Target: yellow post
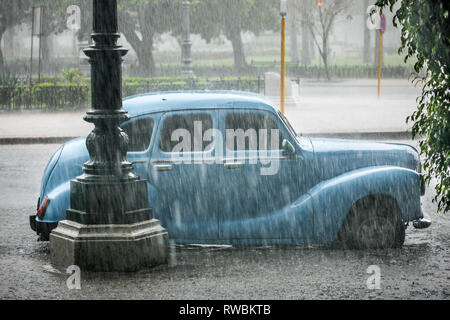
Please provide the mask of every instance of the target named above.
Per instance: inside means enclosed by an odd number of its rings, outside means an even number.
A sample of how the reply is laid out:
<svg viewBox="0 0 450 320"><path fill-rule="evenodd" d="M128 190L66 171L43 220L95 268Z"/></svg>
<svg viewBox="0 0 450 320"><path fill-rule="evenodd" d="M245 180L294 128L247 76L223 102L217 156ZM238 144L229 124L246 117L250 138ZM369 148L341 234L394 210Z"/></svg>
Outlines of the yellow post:
<svg viewBox="0 0 450 320"><path fill-rule="evenodd" d="M286 20L284 15L282 15L281 22L281 68L280 95L280 109L282 114L284 115L285 103L285 34Z"/></svg>
<svg viewBox="0 0 450 320"><path fill-rule="evenodd" d="M380 31L379 47L378 68L378 98L380 98L381 82L381 77L382 59L382 54L383 36L383 32Z"/></svg>

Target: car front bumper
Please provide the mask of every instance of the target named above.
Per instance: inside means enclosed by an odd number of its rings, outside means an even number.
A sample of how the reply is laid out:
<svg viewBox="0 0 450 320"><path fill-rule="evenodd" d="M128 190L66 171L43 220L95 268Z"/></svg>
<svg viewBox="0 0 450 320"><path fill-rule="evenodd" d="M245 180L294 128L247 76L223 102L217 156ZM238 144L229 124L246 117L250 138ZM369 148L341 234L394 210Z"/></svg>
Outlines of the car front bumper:
<svg viewBox="0 0 450 320"><path fill-rule="evenodd" d="M413 227L417 229L424 229L430 227L432 222L431 221L430 219L426 218L421 218L423 219L414 220L413 223Z"/></svg>

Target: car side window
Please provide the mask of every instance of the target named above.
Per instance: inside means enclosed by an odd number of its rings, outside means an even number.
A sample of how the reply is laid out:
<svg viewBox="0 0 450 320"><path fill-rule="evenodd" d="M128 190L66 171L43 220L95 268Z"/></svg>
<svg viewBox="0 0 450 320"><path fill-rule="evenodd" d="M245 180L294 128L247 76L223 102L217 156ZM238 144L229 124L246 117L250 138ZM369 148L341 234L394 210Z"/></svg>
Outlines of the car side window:
<svg viewBox="0 0 450 320"><path fill-rule="evenodd" d="M128 149L129 152L141 152L146 150L149 146L154 127L154 120L151 118L144 118L142 119L138 119L134 121L128 123L124 125L122 129L125 131L129 138L129 142Z"/></svg>
<svg viewBox="0 0 450 320"><path fill-rule="evenodd" d="M167 117L164 122L159 143L160 150L167 152L173 152L174 148L181 142L185 142L184 139L190 139L190 151L208 151L212 149L211 141L203 141L204 134L207 130L212 129L212 118L209 114L203 113L191 113L189 114L175 114ZM195 150L200 148L202 150Z"/></svg>
<svg viewBox="0 0 450 320"><path fill-rule="evenodd" d="M225 121L226 146L228 150L240 151L241 150L280 150L282 145L283 137L276 122L268 115L263 113L247 112L234 112L227 115ZM275 132L271 130L277 130Z"/></svg>

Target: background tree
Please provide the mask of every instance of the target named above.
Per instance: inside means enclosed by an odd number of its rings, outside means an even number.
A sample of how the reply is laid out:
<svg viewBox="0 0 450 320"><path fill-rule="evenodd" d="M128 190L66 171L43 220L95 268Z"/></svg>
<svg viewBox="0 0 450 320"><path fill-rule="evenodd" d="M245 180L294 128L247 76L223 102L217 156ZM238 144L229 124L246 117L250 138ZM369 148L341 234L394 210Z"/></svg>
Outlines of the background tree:
<svg viewBox="0 0 450 320"><path fill-rule="evenodd" d="M301 63L306 66L309 66L314 58L313 57L314 51L313 53L313 48L314 44L312 43L311 34L309 27L310 20L311 16L310 13L312 9L313 4L315 4L315 0L307 0L302 2L295 2L300 12L300 21L302 36L302 44Z"/></svg>
<svg viewBox="0 0 450 320"><path fill-rule="evenodd" d="M429 184L433 176L437 178L436 195L434 199L438 204L438 211L448 212L450 208L450 72L450 2L446 0L404 0L399 3L399 7L394 16L394 26L401 26L401 46L398 53L406 51L405 61L413 57L417 58L415 65L416 72L422 71L424 75L421 79L424 85L421 96L417 100L417 110L406 120L414 122L412 130L413 137L424 137L420 142L420 150L425 159L424 165L425 173L425 181ZM378 0L376 4L382 8L389 7L392 12L397 0Z"/></svg>
<svg viewBox="0 0 450 320"><path fill-rule="evenodd" d="M242 38L242 32L249 31L257 35L265 30L273 30L279 28L279 5L277 1L269 0L191 0L191 33L200 35L207 41L224 35L232 43L234 58L234 64L236 68L243 68L247 66ZM181 34L181 6L182 0L118 0L118 12L119 28L128 42L136 53L138 61L138 69L142 75L151 76L155 74L155 62L153 56L154 43L157 37L166 32L171 32L176 37ZM66 12L67 7L72 4L77 5L81 8L81 28L78 33L79 40L90 40L92 21L92 5L90 0L33 0L46 6L48 14L52 14L52 24L47 27L54 32L60 32L66 29L65 23L68 16Z"/></svg>
<svg viewBox="0 0 450 320"><path fill-rule="evenodd" d="M81 14L80 17L81 19L80 28L77 34L79 40L89 40L92 28L92 1L88 0L33 0L33 4L44 6L43 34L42 53L42 57L44 61L49 59L49 48L45 47L49 45L46 40L53 34L59 34L67 30L67 22L69 17L69 13L67 13L67 8L71 5L76 5L80 7Z"/></svg>
<svg viewBox="0 0 450 320"><path fill-rule="evenodd" d="M350 0L329 0L325 1L316 1L316 5L310 11L307 24L320 55L324 64L324 68L326 73L327 79L330 80L328 65L330 52L329 43L329 37L334 23L339 15L345 14L351 3ZM351 16L347 14L347 18L351 18Z"/></svg>
<svg viewBox="0 0 450 320"><path fill-rule="evenodd" d="M297 64L299 63L299 57L298 38L297 40L298 33L298 29L299 21L298 17L299 9L298 2L294 0L288 0L288 15L287 19L288 25L288 30L290 41L290 50L291 62Z"/></svg>
<svg viewBox="0 0 450 320"><path fill-rule="evenodd" d="M31 10L32 4L31 6L32 0L23 0L19 1L13 0L0 0L0 44L4 33L5 33L6 29L11 28L22 23L26 19L30 17ZM6 68L2 50L0 45L0 73L5 72Z"/></svg>
<svg viewBox="0 0 450 320"><path fill-rule="evenodd" d="M157 36L165 32L170 31L174 24L180 24L178 14L181 4L181 0L118 0L118 15L119 29L122 33L137 55L139 72L144 76L153 76L155 73L155 64L153 55L154 43ZM68 15L65 11L69 5L78 5L81 10L81 27L78 33L78 40L84 40L91 41L90 36L92 29L92 0L40 0L46 5L47 9L53 16L54 23L48 27L55 32L60 32L66 29L66 22Z"/></svg>
<svg viewBox="0 0 450 320"><path fill-rule="evenodd" d="M292 0L291 5L295 6L296 14L297 26L300 26L301 34L301 58L300 63L306 66L309 66L314 58L314 44L311 36L311 32L309 26L312 17L311 12L313 8L318 2L315 0L307 0L299 1Z"/></svg>
<svg viewBox="0 0 450 320"><path fill-rule="evenodd" d="M243 68L247 67L244 48L242 38L242 32L249 31L256 35L266 30L278 30L280 25L279 18L279 2L271 0L198 0L193 1L191 21L191 32L195 34L200 34L207 42L223 34L231 43L233 48L234 62L235 68Z"/></svg>
<svg viewBox="0 0 450 320"><path fill-rule="evenodd" d="M365 63L369 63L370 61L370 31L366 24L367 17L367 9L371 3L374 3L370 0L364 0L363 2L363 6L362 8L365 19L363 19L363 26L364 30L363 39L363 62Z"/></svg>
<svg viewBox="0 0 450 320"><path fill-rule="evenodd" d="M146 76L151 76L155 74L155 63L153 55L154 43L157 36L165 32L170 32L174 25L182 23L180 20L181 0L119 0L119 29L133 48L136 53L138 59L140 72Z"/></svg>
<svg viewBox="0 0 450 320"><path fill-rule="evenodd" d="M42 34L41 39L42 43L41 46L42 60L44 64L49 62L50 58L50 36L53 34L58 34L66 30L66 9L72 2L64 0L63 1L41 0L32 0L32 5L39 5L43 7L42 14ZM65 6L61 5L65 3Z"/></svg>

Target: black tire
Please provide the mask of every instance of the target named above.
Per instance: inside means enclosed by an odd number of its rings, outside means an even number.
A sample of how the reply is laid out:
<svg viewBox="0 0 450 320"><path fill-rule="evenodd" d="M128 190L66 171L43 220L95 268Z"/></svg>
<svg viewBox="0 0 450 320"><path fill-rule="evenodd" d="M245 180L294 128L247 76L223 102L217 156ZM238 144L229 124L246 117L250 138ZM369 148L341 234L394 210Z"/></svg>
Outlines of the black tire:
<svg viewBox="0 0 450 320"><path fill-rule="evenodd" d="M38 241L43 241L41 242L48 241L49 241L49 233L40 233L38 239Z"/></svg>
<svg viewBox="0 0 450 320"><path fill-rule="evenodd" d="M338 236L339 242L344 248L355 249L397 248L403 245L405 238L405 229L401 215L401 211L394 199L380 196L378 197L372 196L360 200L355 203L341 229Z"/></svg>

